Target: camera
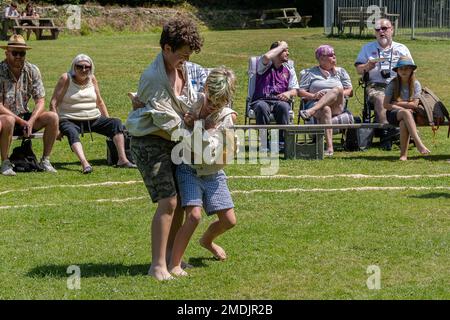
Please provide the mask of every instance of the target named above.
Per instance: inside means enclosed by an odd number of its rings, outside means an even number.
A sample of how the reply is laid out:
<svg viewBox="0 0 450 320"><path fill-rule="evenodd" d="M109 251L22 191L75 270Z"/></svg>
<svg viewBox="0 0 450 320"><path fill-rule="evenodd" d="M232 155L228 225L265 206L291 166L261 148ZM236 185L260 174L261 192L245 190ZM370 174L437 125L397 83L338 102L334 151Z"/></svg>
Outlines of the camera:
<svg viewBox="0 0 450 320"><path fill-rule="evenodd" d="M385 79L390 78L391 72L390 74L390 70L384 69L380 71L381 76Z"/></svg>

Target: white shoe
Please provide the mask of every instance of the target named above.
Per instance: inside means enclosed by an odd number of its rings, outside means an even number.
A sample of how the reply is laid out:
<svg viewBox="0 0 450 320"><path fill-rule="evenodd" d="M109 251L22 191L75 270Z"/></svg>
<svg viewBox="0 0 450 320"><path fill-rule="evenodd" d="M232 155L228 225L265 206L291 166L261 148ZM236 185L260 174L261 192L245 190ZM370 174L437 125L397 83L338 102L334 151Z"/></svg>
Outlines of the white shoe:
<svg viewBox="0 0 450 320"><path fill-rule="evenodd" d="M2 161L1 170L1 174L7 176L16 176L16 172L14 172L13 168L13 164L11 163L9 159Z"/></svg>
<svg viewBox="0 0 450 320"><path fill-rule="evenodd" d="M57 171L51 164L49 160L50 159L41 159L40 165L41 165L44 170L44 171L53 173L57 173Z"/></svg>

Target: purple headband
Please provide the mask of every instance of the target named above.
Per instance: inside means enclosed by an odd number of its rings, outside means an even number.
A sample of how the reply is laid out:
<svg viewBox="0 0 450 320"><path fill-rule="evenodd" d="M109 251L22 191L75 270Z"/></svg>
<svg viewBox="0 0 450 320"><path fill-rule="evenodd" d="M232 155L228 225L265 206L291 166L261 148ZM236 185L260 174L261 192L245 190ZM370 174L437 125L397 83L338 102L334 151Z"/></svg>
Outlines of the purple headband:
<svg viewBox="0 0 450 320"><path fill-rule="evenodd" d="M318 47L315 52L316 59L319 60L320 57L323 56L324 56L335 53L334 52L334 48L328 45L322 45Z"/></svg>

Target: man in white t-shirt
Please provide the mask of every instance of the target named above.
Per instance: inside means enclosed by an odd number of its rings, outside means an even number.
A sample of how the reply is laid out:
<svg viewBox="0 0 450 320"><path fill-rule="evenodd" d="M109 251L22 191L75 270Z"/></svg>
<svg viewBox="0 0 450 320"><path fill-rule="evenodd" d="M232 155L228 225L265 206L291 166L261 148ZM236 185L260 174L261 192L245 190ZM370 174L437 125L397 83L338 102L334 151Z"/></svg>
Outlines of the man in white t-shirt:
<svg viewBox="0 0 450 320"><path fill-rule="evenodd" d="M362 47L355 62L356 71L361 75L368 73L367 95L370 103L374 105L376 120L379 123L388 123L386 117L386 111L383 107L384 92L387 85L397 74L392 70L396 65L401 56L411 56L409 49L404 45L393 41L392 38L394 30L391 22L387 19L378 19L375 24L375 31L376 41L371 42ZM384 130L381 134L380 140L382 149L390 150L392 146L392 137L395 137L397 133L395 129L390 131Z"/></svg>

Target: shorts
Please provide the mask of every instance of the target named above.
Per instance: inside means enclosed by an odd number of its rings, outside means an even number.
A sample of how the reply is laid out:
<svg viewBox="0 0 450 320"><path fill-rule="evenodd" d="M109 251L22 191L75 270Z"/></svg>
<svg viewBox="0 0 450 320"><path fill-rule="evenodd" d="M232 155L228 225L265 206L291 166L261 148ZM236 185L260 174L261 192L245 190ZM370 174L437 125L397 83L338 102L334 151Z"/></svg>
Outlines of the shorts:
<svg viewBox="0 0 450 320"><path fill-rule="evenodd" d="M116 118L110 118L103 116L101 116L95 119L80 121L75 120L65 119L60 120L59 124L59 128L62 134L68 137L69 146L71 146L75 143L80 141L79 135L84 133L85 131L89 132L89 131L93 132L112 138L119 133L123 133L123 126L121 120Z"/></svg>
<svg viewBox="0 0 450 320"><path fill-rule="evenodd" d="M13 134L13 136L23 136L24 134L24 127L20 125L16 124L15 123ZM18 116L24 120L27 121L31 118L32 113L31 112L27 112L19 115ZM37 132L38 130L33 129L32 132L33 133Z"/></svg>
<svg viewBox="0 0 450 320"><path fill-rule="evenodd" d="M375 98L380 96L383 97L385 96L385 90L387 86L386 84L382 83L371 83L367 85L367 93L368 101L373 104L374 104L374 100Z"/></svg>
<svg viewBox="0 0 450 320"><path fill-rule="evenodd" d="M149 135L141 137L131 137L131 152L144 181L144 183L153 202L155 203L163 199L172 197L177 195L177 188L175 176L175 166L171 159L171 152L176 143L167 140L155 135Z"/></svg>
<svg viewBox="0 0 450 320"><path fill-rule="evenodd" d="M184 209L187 206L194 206L203 207L208 215L211 215L219 211L227 209L234 208L234 204L232 200L230 192L227 185L227 178L222 169L215 174L203 176L198 176L195 169L186 164L182 164L177 167L176 174L180 192L181 204Z"/></svg>
<svg viewBox="0 0 450 320"><path fill-rule="evenodd" d="M400 110L396 109L392 110L388 110L386 111L386 115L388 123L395 126L399 126L399 122L397 118L397 115Z"/></svg>

